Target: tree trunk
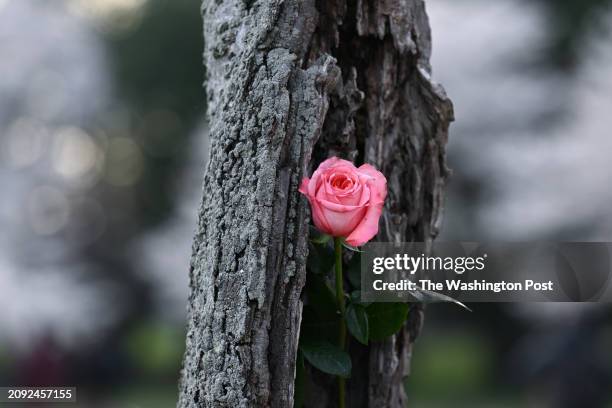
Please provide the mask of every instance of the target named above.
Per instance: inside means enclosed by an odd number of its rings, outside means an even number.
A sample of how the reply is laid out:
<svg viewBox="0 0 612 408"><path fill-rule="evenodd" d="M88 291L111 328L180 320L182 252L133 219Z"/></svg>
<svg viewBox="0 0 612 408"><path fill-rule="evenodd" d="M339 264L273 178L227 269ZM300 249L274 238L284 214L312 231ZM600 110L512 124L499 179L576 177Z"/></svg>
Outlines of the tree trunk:
<svg viewBox="0 0 612 408"><path fill-rule="evenodd" d="M308 231L308 203L296 192L301 178L317 163L332 154L375 164L388 178L389 193L378 239L385 241L432 241L439 228L446 174L445 149L448 125L452 118L452 106L442 89L429 80L430 31L422 0L266 0L205 0L203 7L208 108L211 144L191 262L188 332L178 407L292 407L295 362L301 314L301 292L305 281ZM372 344L369 348L350 345L362 370L356 370L348 383L348 406L401 407L406 400L401 383L408 370L412 344L422 323L422 308L414 306L405 329L389 340ZM335 405L335 382L316 381L316 399L306 404L319 407Z"/></svg>

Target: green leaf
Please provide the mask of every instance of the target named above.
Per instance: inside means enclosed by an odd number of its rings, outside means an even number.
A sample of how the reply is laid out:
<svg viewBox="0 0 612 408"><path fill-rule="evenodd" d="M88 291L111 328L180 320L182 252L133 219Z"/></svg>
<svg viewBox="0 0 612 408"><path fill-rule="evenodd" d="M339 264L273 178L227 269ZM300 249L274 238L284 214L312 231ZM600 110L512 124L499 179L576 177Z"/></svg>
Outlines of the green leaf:
<svg viewBox="0 0 612 408"><path fill-rule="evenodd" d="M349 331L361 344L368 345L369 331L368 317L364 306L358 304L350 303L347 308L346 313L346 323Z"/></svg>
<svg viewBox="0 0 612 408"><path fill-rule="evenodd" d="M296 363L296 370L294 392L294 408L302 408L304 399L305 391L305 377L306 375L305 370L303 353L298 348Z"/></svg>
<svg viewBox="0 0 612 408"><path fill-rule="evenodd" d="M409 308L408 304L402 303L371 303L366 309L369 326L369 340L382 340L396 333L403 325L407 317Z"/></svg>
<svg viewBox="0 0 612 408"><path fill-rule="evenodd" d="M350 293L350 298L351 302L356 303L362 303L360 302L361 296L361 291L359 290L355 290Z"/></svg>
<svg viewBox="0 0 612 408"><path fill-rule="evenodd" d="M360 289L355 291L351 292L349 297L351 302L357 304L361 305L365 307L369 306L372 302L365 302L361 301L361 293Z"/></svg>
<svg viewBox="0 0 612 408"><path fill-rule="evenodd" d="M473 311L471 309L461 302L449 296L433 291L426 290L422 289L417 289L419 290L409 292L413 297L420 302L425 303L444 302L453 303L464 308L469 311Z"/></svg>
<svg viewBox="0 0 612 408"><path fill-rule="evenodd" d="M330 342L336 341L340 319L338 313L330 318L322 318L316 313L311 305L305 305L303 309L301 326L300 331L300 341L326 340Z"/></svg>
<svg viewBox="0 0 612 408"><path fill-rule="evenodd" d="M344 241L343 239L342 243L343 247L351 251L359 253L363 252L365 251L360 250L358 247L352 246Z"/></svg>
<svg viewBox="0 0 612 408"><path fill-rule="evenodd" d="M325 244L331 240L333 238L329 235L325 234L319 234L315 236L313 236L309 239L312 243L319 244Z"/></svg>
<svg viewBox="0 0 612 408"><path fill-rule="evenodd" d="M304 341L300 346L305 358L311 365L325 373L348 378L351 372L351 360L349 354L338 347L326 341Z"/></svg>
<svg viewBox="0 0 612 408"><path fill-rule="evenodd" d="M330 320L339 318L338 309L334 293L326 282L325 278L321 275L311 274L307 274L306 291L308 298L308 305L310 305L321 319Z"/></svg>
<svg viewBox="0 0 612 408"><path fill-rule="evenodd" d="M319 245L309 242L309 252L307 260L307 270L313 273L320 274L325 274L329 273L335 263L334 250L328 245Z"/></svg>
<svg viewBox="0 0 612 408"><path fill-rule="evenodd" d="M349 282L354 289L361 289L361 253L355 252L346 267L346 275Z"/></svg>
<svg viewBox="0 0 612 408"><path fill-rule="evenodd" d="M319 244L324 244L331 240L331 236L320 231L315 227L313 225L309 225L309 240L314 243Z"/></svg>

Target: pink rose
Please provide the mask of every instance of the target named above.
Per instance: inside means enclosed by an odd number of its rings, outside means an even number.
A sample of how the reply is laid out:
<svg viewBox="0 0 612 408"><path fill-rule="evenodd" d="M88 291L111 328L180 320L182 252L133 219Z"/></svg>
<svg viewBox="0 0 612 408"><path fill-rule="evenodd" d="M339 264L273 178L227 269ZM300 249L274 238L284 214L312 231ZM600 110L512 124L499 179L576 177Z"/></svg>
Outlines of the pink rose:
<svg viewBox="0 0 612 408"><path fill-rule="evenodd" d="M331 157L320 164L318 168L313 174L311 179L303 178L299 191L307 197L311 206L314 223L319 230L335 237L345 237L347 243L353 246L359 246L365 244L377 234L379 221L387 192L386 179L383 174L367 163L357 168L350 162L336 157Z"/></svg>

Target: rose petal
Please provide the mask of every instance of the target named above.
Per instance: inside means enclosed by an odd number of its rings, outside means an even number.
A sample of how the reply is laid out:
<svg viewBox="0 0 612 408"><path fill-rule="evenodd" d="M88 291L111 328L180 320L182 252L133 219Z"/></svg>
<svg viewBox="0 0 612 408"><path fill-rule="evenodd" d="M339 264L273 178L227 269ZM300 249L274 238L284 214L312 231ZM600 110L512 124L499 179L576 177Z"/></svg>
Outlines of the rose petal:
<svg viewBox="0 0 612 408"><path fill-rule="evenodd" d="M383 174L367 163L357 169L351 162L335 157L331 157L320 164L310 179L304 177L298 190L307 197L312 209L313 221L320 231L336 236L347 237L347 243L356 246L362 245L374 237L378 231L378 225L387 191L386 180Z"/></svg>
<svg viewBox="0 0 612 408"><path fill-rule="evenodd" d="M350 234L346 239L347 243L353 246L361 246L370 240L378 233L379 219L382 213L383 205L382 202L377 204L371 203L367 208L365 215L359 224Z"/></svg>
<svg viewBox="0 0 612 408"><path fill-rule="evenodd" d="M310 180L309 178L305 177L302 180L298 189L299 192L307 196L308 196L308 187Z"/></svg>
<svg viewBox="0 0 612 408"><path fill-rule="evenodd" d="M326 200L325 198L318 196L314 199L323 207L331 211L338 212L348 212L355 211L361 208L365 207L365 205L358 206L340 204Z"/></svg>
<svg viewBox="0 0 612 408"><path fill-rule="evenodd" d="M339 203L344 205L348 205L359 206L364 204L360 204L364 194L363 187L360 182L356 187L356 188L352 189L351 194L342 195L338 195L337 198ZM369 190L367 193L369 199Z"/></svg>
<svg viewBox="0 0 612 408"><path fill-rule="evenodd" d="M322 232L329 234L331 233L331 229L330 229L324 216L323 216L321 207L314 197L309 196L309 185L311 180L306 177L304 177L299 187L298 191L306 196L310 204L312 215L313 221L316 227Z"/></svg>
<svg viewBox="0 0 612 408"><path fill-rule="evenodd" d="M324 173L321 177L321 182L320 187L317 191L317 196L328 201L334 202L340 205L340 202L337 197L334 191L329 182L326 174Z"/></svg>
<svg viewBox="0 0 612 408"><path fill-rule="evenodd" d="M367 206L362 208L358 208L352 211L346 211L338 212L328 209L324 209L322 212L330 229L330 234L337 237L345 237L351 233L359 224L367 210Z"/></svg>
<svg viewBox="0 0 612 408"><path fill-rule="evenodd" d="M310 185L309 186L311 195L314 196L316 188L316 185L320 178L323 173L330 168L338 166L346 166L354 171L356 170L354 165L350 162L346 160L341 159L334 156L327 159L320 164L317 169L313 172Z"/></svg>
<svg viewBox="0 0 612 408"><path fill-rule="evenodd" d="M310 198L312 197L307 196L311 207L313 221L317 229L324 233L332 235L333 231L328 222L324 214L324 210L315 198Z"/></svg>
<svg viewBox="0 0 612 408"><path fill-rule="evenodd" d="M372 166L368 164L362 164L358 169L358 173L365 176L369 179L369 183L371 192L371 202L383 202L386 197L387 193L387 181L383 174Z"/></svg>
<svg viewBox="0 0 612 408"><path fill-rule="evenodd" d="M354 166L351 169L343 164L335 167L328 168L321 176L321 182L325 189L326 194L325 199L339 204L344 204L348 197L348 205L356 205L359 199L359 195L355 190L359 190L361 185L360 178ZM352 181L353 185L351 188L344 190L338 189L332 185L332 177L344 176ZM356 194L357 198L353 198Z"/></svg>

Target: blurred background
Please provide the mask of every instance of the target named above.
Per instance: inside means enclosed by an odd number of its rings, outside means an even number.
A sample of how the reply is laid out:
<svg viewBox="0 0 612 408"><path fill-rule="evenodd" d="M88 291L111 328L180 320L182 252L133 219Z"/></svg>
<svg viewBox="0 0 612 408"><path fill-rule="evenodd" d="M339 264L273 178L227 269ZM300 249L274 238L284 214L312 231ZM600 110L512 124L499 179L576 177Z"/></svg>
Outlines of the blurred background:
<svg viewBox="0 0 612 408"><path fill-rule="evenodd" d="M0 243L0 385L79 385L79 407L173 407L183 345L188 263L204 162L207 155L199 0L0 0ZM442 240L537 240L612 241L612 0L428 0L427 5L432 25L434 77L445 86L455 105L456 121L451 126L448 160L453 170ZM405 382L413 407L612 407L612 307L594 304L481 304L472 304L472 314L449 305L429 305L423 335L415 347L412 376Z"/></svg>

